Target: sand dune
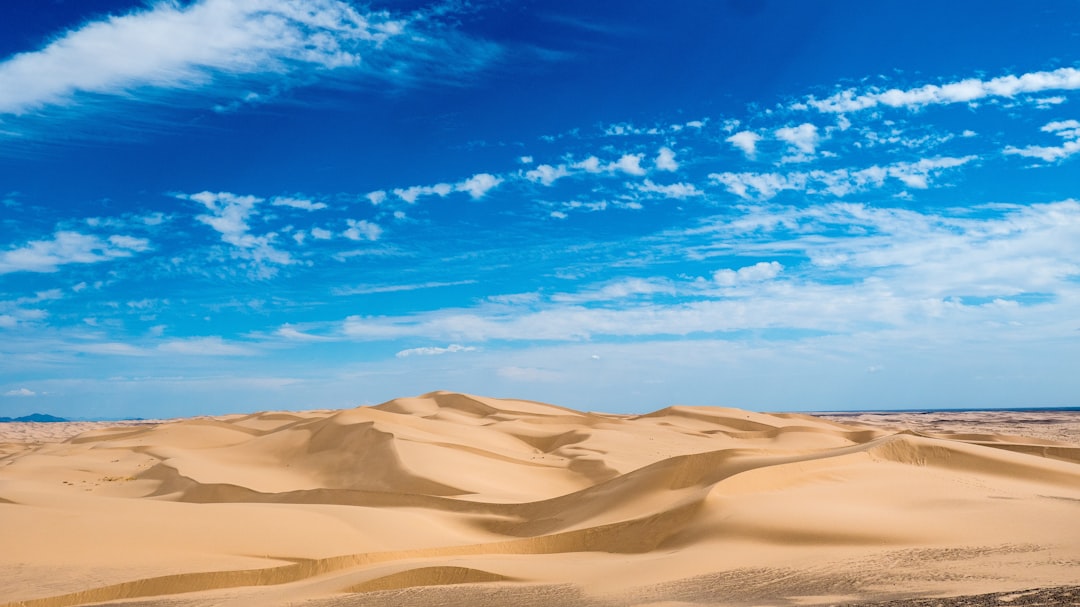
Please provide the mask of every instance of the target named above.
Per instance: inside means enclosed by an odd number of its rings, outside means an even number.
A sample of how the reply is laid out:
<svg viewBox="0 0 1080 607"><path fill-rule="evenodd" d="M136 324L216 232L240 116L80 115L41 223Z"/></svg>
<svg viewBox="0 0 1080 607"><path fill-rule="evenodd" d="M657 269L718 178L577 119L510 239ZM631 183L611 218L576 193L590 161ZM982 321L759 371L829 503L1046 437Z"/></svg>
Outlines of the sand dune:
<svg viewBox="0 0 1080 607"><path fill-rule="evenodd" d="M674 407L638 416L586 413L540 403L439 392L351 410L265 413L88 429L59 443L55 435L36 441L32 431L0 437L0 570L0 605L54 607L136 599L162 605L558 604L567 605L810 605L998 592L1077 584L1080 575L1080 444L1030 436L873 426L865 419L839 421L795 414L769 415L722 408Z"/></svg>

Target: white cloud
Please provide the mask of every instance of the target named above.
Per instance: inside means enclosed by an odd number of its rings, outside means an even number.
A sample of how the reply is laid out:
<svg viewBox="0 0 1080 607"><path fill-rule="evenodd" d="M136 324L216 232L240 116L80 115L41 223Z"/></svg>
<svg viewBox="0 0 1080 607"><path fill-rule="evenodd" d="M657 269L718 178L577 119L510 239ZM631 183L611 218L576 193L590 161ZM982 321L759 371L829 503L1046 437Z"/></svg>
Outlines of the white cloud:
<svg viewBox="0 0 1080 607"><path fill-rule="evenodd" d="M133 309L146 310L154 307L160 304L158 300L144 298L140 300L133 300L126 302L126 307ZM168 300L165 300L163 303L167 304Z"/></svg>
<svg viewBox="0 0 1080 607"><path fill-rule="evenodd" d="M913 163L897 163L887 167L888 175L899 180L909 187L920 189L925 189L929 187L928 181L931 176L944 169L953 168L963 165L976 159L975 155L963 157L942 157L930 159L922 159Z"/></svg>
<svg viewBox="0 0 1080 607"><path fill-rule="evenodd" d="M1080 123L1076 120L1050 122L1042 127L1041 131L1054 134L1066 140L1059 146L1028 146L1024 148L1008 147L1004 150L1004 154L1038 158L1046 162L1052 162L1066 158L1080 151Z"/></svg>
<svg viewBox="0 0 1080 607"><path fill-rule="evenodd" d="M808 176L804 173L795 173L788 175L783 175L775 173L736 173L726 172L709 174L710 178L724 185L728 191L742 198L767 200L772 198L780 192L786 190L805 190ZM752 194L750 190L754 190L756 194Z"/></svg>
<svg viewBox="0 0 1080 607"><path fill-rule="evenodd" d="M609 136L621 136L633 134L641 134L640 130L628 124L611 124L604 131L604 135Z"/></svg>
<svg viewBox="0 0 1080 607"><path fill-rule="evenodd" d="M605 170L601 167L599 159L595 156L589 156L584 160L574 164L572 168L583 170L588 173L599 173Z"/></svg>
<svg viewBox="0 0 1080 607"><path fill-rule="evenodd" d="M661 127L654 126L650 127L640 127L626 122L621 124L612 124L605 128L603 132L604 136L630 136L659 135L665 132L665 128ZM666 128L668 130L672 132L677 132L683 129L685 125L674 124Z"/></svg>
<svg viewBox="0 0 1080 607"><path fill-rule="evenodd" d="M327 208L326 203L312 201L307 199L301 199L290 197L276 197L270 200L273 206L282 206L300 209L310 211L318 210Z"/></svg>
<svg viewBox="0 0 1080 607"><path fill-rule="evenodd" d="M142 217L141 220L146 226L156 226L162 224L169 218L164 213L158 212L150 213Z"/></svg>
<svg viewBox="0 0 1080 607"><path fill-rule="evenodd" d="M763 137L751 131L741 131L726 138L725 141L730 143L744 153L747 158L752 160L756 158L756 145Z"/></svg>
<svg viewBox="0 0 1080 607"><path fill-rule="evenodd" d="M37 393L26 388L19 388L15 389L9 390L4 393L4 396L9 397L32 397L37 395Z"/></svg>
<svg viewBox="0 0 1080 607"><path fill-rule="evenodd" d="M1047 132L1057 132L1059 133L1065 131L1070 132L1072 137L1080 137L1080 121L1074 120L1068 120L1064 121L1057 121L1051 122L1043 126L1040 130Z"/></svg>
<svg viewBox="0 0 1080 607"><path fill-rule="evenodd" d="M277 235L273 233L257 236L250 233L250 227L247 222L254 213L255 206L265 200L254 196L241 196L226 192L214 193L206 191L189 195L178 195L179 198L201 203L211 213L196 216L197 220L209 226L221 234L221 241L236 247L238 257L249 259L259 264L267 263L285 265L295 263L288 253L274 247L273 242Z"/></svg>
<svg viewBox="0 0 1080 607"><path fill-rule="evenodd" d="M200 215L195 218L210 226L221 234L224 241L241 247L249 229L247 219L251 214L255 204L263 200L254 196L239 196L229 193L213 193L205 191L200 193L181 197L200 203L214 214L212 215Z"/></svg>
<svg viewBox="0 0 1080 607"><path fill-rule="evenodd" d="M403 350L396 353L396 358L403 358L414 355L423 356L430 356L441 355L449 353L470 352L477 351L477 347L468 346L464 346L457 344L452 344L446 347L420 347Z"/></svg>
<svg viewBox="0 0 1080 607"><path fill-rule="evenodd" d="M817 127L809 122L793 127L785 127L777 129L774 133L778 139L788 144L790 154L782 160L786 162L804 162L810 160L816 152L816 148L820 140Z"/></svg>
<svg viewBox="0 0 1080 607"><path fill-rule="evenodd" d="M882 187L888 178L896 179L909 188L928 189L930 179L944 170L962 165L975 160L975 156L922 159L916 162L902 162L884 166L873 166L858 170L840 169L829 171L818 170L805 172L779 173L713 173L708 177L725 186L728 191L744 199L769 200L784 190L801 191L813 194L827 194L841 197L873 187Z"/></svg>
<svg viewBox="0 0 1080 607"><path fill-rule="evenodd" d="M667 147L661 147L654 162L656 169L664 171L675 171L679 168L679 164L675 159L675 155L674 151Z"/></svg>
<svg viewBox="0 0 1080 607"><path fill-rule="evenodd" d="M67 348L73 351L90 354L94 354L110 356L120 356L143 357L148 356L150 353L146 350L127 343L115 342L95 342L97 343L73 344Z"/></svg>
<svg viewBox="0 0 1080 607"><path fill-rule="evenodd" d="M526 172L525 175L527 179L534 182L538 182L545 186L550 186L557 180L570 174L570 173L565 165L554 166L546 164L542 164L533 169Z"/></svg>
<svg viewBox="0 0 1080 607"><path fill-rule="evenodd" d="M823 288L817 292L805 288L799 298L767 298L760 301L732 300L705 300L671 304L635 303L613 308L558 304L537 310L447 310L401 317L348 317L342 325L342 333L349 338L364 341L408 337L478 341L493 340L539 340L576 341L604 335L614 336L685 335L693 333L727 331L756 327L838 328L851 326L857 319L840 316L827 310L829 299L837 297L840 289ZM863 316L871 304L868 300L858 314Z"/></svg>
<svg viewBox="0 0 1080 607"><path fill-rule="evenodd" d="M404 34L406 23L382 13L363 14L344 1L336 0L205 0L188 4L161 1L146 9L95 21L61 34L40 50L18 54L0 64L0 113L23 114L51 105L69 104L81 94L139 97L148 89L171 90L196 90L205 88L221 76L239 78L272 74L276 79L295 70L313 71L362 66L361 54L378 52L391 38Z"/></svg>
<svg viewBox="0 0 1080 607"><path fill-rule="evenodd" d="M643 158L643 154L625 154L609 166L609 171L619 170L630 175L640 176L646 174L646 170L640 165Z"/></svg>
<svg viewBox="0 0 1080 607"><path fill-rule="evenodd" d="M459 280L461 281L440 282L434 281L430 282L407 284L373 285L369 285L347 288L338 288L333 290L333 294L341 296L382 293L410 291L415 290L475 284L477 280Z"/></svg>
<svg viewBox="0 0 1080 607"><path fill-rule="evenodd" d="M1048 108L1065 103L1068 100L1062 96L1053 96L1051 97L1039 98L1034 100L1037 106L1042 109Z"/></svg>
<svg viewBox="0 0 1080 607"><path fill-rule="evenodd" d="M121 249L137 252L145 251L149 249L149 244L146 239L122 235L113 235L108 237L109 243Z"/></svg>
<svg viewBox="0 0 1080 607"><path fill-rule="evenodd" d="M377 206L386 200L388 194L383 190L379 190L368 193L365 197L371 202L372 206L373 205Z"/></svg>
<svg viewBox="0 0 1080 607"><path fill-rule="evenodd" d="M252 348L226 342L221 337L213 336L172 340L161 344L157 347L158 351L171 354L177 354L197 356L249 356L256 353Z"/></svg>
<svg viewBox="0 0 1080 607"><path fill-rule="evenodd" d="M0 274L22 271L44 273L55 272L63 265L81 263L95 263L112 259L127 257L149 249L149 240L121 235L113 235L104 240L98 236L71 231L57 231L51 240L41 240L29 241L23 246L0 252Z"/></svg>
<svg viewBox="0 0 1080 607"><path fill-rule="evenodd" d="M872 89L861 94L854 89L848 89L821 100L811 97L803 104L797 104L796 109L808 106L823 112L840 113L861 111L879 106L915 108L935 104L968 103L989 97L1013 98L1020 95L1047 91L1080 89L1080 70L1066 67L1052 71L1032 72L1018 76L1008 75L987 80L967 79L942 85L928 85L906 90L898 89L878 90Z"/></svg>
<svg viewBox="0 0 1080 607"><path fill-rule="evenodd" d="M413 186L406 188L396 188L392 192L401 199L410 204L414 204L420 196L427 196L436 195L440 197L444 197L453 191L454 187L446 183L441 183L431 186Z"/></svg>
<svg viewBox="0 0 1080 607"><path fill-rule="evenodd" d="M542 301L479 303L471 307L383 317L350 316L340 325L343 336L357 340L381 340L401 337L451 341L524 340L581 341L600 336L647 336L684 335L766 328L854 335L891 335L894 330L910 336L983 340L1006 333L1019 340L1055 339L1074 330L1080 260L1080 203L1071 201L1043 205L963 209L940 213L842 203L813 206L744 208L736 216L724 215L707 231L696 232L703 247L724 243L719 255L778 256L806 260L794 268L773 260L716 272L711 283L694 279L641 278L605 283ZM651 296L671 293L696 295L670 300ZM790 280L775 280L782 273L791 275ZM1038 296L1025 303L1024 294ZM677 242L686 243L687 231Z"/></svg>
<svg viewBox="0 0 1080 607"><path fill-rule="evenodd" d="M10 300L0 300L0 328L11 329L21 326L31 326L47 318L49 314L46 310L36 307L26 307L47 302L63 299L64 295L62 289L49 289L51 290L37 292L33 296L21 297Z"/></svg>
<svg viewBox="0 0 1080 607"><path fill-rule="evenodd" d="M747 283L759 282L769 280L779 275L784 267L778 262L773 261L769 262L760 262L752 266L743 267L736 270L722 269L714 273L713 280L721 286L734 286Z"/></svg>
<svg viewBox="0 0 1080 607"><path fill-rule="evenodd" d="M698 196L702 196L705 194L691 183L677 183L666 185L657 185L647 178L643 183L637 185L637 189L643 192L660 194L668 198L681 199Z"/></svg>
<svg viewBox="0 0 1080 607"><path fill-rule="evenodd" d="M319 240L327 240L332 238L332 231L325 229L316 227L312 227L310 231L312 238Z"/></svg>
<svg viewBox="0 0 1080 607"><path fill-rule="evenodd" d="M342 233L344 237L354 241L364 240L375 241L379 239L383 231L381 227L374 223L364 220L356 220L348 219L347 222L349 228Z"/></svg>
<svg viewBox="0 0 1080 607"><path fill-rule="evenodd" d="M503 182L503 179L487 173L479 173L455 185L455 190L462 192L468 192L471 197L475 199L481 198L489 191Z"/></svg>
<svg viewBox="0 0 1080 607"><path fill-rule="evenodd" d="M10 310L6 313L0 314L0 328L10 329L26 323L31 323L45 319L49 315L46 311L38 309L15 308Z"/></svg>
<svg viewBox="0 0 1080 607"><path fill-rule="evenodd" d="M644 154L625 154L616 160L603 165L597 156L590 156L581 161L569 165L561 164L556 166L543 164L525 173L525 178L533 182L537 182L548 187L561 178L583 172L589 174L612 173L620 172L631 175L640 176L647 174L647 170L641 164L644 159ZM679 166L674 157L674 152L666 147L662 147L654 163L659 170L674 171Z"/></svg>
<svg viewBox="0 0 1080 607"><path fill-rule="evenodd" d="M541 294L537 292L524 292L520 293L493 295L484 298L488 301L497 304L517 305L522 304L531 304L541 300Z"/></svg>
<svg viewBox="0 0 1080 607"><path fill-rule="evenodd" d="M676 290L670 281L657 279L629 278L609 282L597 288L584 290L580 292L556 294L551 297L551 301L569 303L621 300L641 296L664 295L676 295Z"/></svg>
<svg viewBox="0 0 1080 607"><path fill-rule="evenodd" d="M564 212L555 210L557 211L553 211L548 215L555 219L564 219L568 218L568 214Z"/></svg>
<svg viewBox="0 0 1080 607"><path fill-rule="evenodd" d="M320 336L302 332L289 325L284 325L277 330L274 334L278 336L292 341L305 342L319 342L332 341L331 337Z"/></svg>
<svg viewBox="0 0 1080 607"><path fill-rule="evenodd" d="M573 200L562 203L562 208L570 210L577 210L595 212L607 210L610 206L608 202L603 200L589 202Z"/></svg>

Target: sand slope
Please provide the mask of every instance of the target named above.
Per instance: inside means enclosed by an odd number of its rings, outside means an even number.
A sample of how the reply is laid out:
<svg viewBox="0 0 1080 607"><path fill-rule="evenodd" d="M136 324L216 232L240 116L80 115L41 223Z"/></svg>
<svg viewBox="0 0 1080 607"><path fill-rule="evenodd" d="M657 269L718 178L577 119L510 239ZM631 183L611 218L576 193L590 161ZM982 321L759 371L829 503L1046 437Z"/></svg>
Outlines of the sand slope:
<svg viewBox="0 0 1080 607"><path fill-rule="evenodd" d="M1080 445L1041 439L983 434L940 435L853 425L802 415L766 415L731 409L672 407L640 417L586 413L544 404L440 392L352 410L268 413L90 430L60 443L9 443L0 453L0 604L48 607L142 598L169 604L257 605L440 604L516 603L626 605L665 604L802 605L1011 590L1078 583L1080 573Z"/></svg>

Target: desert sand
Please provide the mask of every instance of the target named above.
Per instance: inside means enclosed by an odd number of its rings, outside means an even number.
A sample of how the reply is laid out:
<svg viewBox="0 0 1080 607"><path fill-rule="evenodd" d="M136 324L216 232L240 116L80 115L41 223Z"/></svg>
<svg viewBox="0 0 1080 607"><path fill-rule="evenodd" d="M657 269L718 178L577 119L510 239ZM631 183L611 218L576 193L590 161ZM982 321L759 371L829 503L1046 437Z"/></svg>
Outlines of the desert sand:
<svg viewBox="0 0 1080 607"><path fill-rule="evenodd" d="M356 409L266 413L125 424L0 424L0 604L39 607L97 604L175 606L515 605L654 606L937 605L933 597L971 596L970 605L1080 605L1080 413L990 418L932 418L766 414L710 407L672 407L644 415L586 413L541 403L439 392Z"/></svg>

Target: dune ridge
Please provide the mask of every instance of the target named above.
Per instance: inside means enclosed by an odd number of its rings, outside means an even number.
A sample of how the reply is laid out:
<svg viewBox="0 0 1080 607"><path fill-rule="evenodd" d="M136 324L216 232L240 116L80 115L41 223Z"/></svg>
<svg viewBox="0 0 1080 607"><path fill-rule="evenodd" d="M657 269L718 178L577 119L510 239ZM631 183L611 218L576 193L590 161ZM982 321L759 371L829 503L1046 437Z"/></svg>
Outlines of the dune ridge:
<svg viewBox="0 0 1080 607"><path fill-rule="evenodd" d="M563 587L582 600L651 604L693 597L695 603L735 605L767 599L776 604L806 605L1015 590L1075 583L1080 556L1080 445L1047 439L972 432L950 434L878 427L797 414L768 415L734 409L674 406L640 416L590 413L529 401L437 392L358 409L263 413L89 430L67 440L12 447L0 453L0 534L8 539L0 563L12 575L0 583L0 606L58 607L134 599L205 600L224 605L318 604L416 589L414 599L439 605L438 588L519 589ZM715 580L739 572L762 585L753 596ZM911 550L923 550L924 560L897 567ZM753 577L745 571L790 572Z"/></svg>

